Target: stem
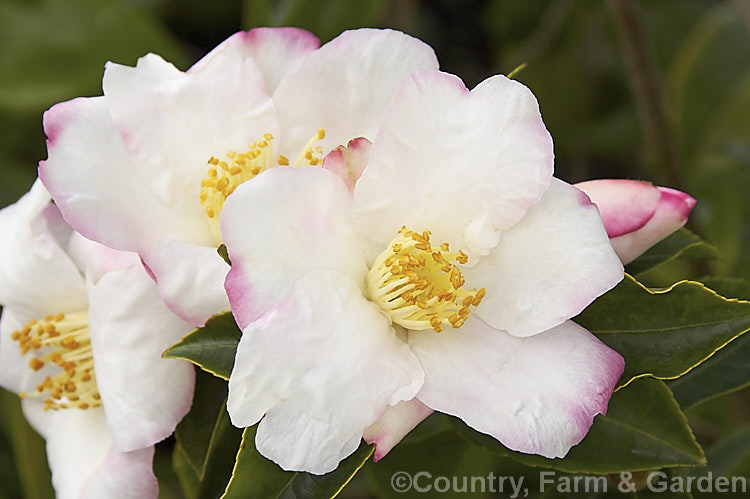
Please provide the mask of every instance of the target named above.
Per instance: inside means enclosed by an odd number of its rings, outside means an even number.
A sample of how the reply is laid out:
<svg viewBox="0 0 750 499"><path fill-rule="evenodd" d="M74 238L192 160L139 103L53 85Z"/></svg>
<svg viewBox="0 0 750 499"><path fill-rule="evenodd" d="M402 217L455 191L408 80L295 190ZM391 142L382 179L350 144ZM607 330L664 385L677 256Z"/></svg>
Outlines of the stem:
<svg viewBox="0 0 750 499"><path fill-rule="evenodd" d="M645 142L661 167L666 180L670 186L678 189L683 188L681 161L678 154L673 132L670 126L666 111L666 104L662 86L648 43L637 0L610 0L609 4L614 15L628 65L634 95L645 131Z"/></svg>

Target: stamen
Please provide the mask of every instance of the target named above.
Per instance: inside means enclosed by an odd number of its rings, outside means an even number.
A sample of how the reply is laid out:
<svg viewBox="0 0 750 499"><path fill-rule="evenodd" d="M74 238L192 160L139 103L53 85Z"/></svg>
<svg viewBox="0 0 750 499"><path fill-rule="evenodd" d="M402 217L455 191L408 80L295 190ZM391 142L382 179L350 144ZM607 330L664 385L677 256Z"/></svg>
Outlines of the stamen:
<svg viewBox="0 0 750 499"><path fill-rule="evenodd" d="M54 376L47 375L34 392L18 394L22 399L28 397L43 397L45 411L72 408L84 409L102 406L94 375L94 366L90 340L87 311L78 313L49 315L41 321L32 320L20 330L12 333L11 338L18 343L23 355L34 352L28 364L29 368L38 372L47 365L56 365L60 371Z"/></svg>
<svg viewBox="0 0 750 499"><path fill-rule="evenodd" d="M394 323L413 330L432 329L439 333L448 325L454 328L460 328L468 318L471 306L478 307L486 293L485 289L467 291L464 287L465 280L458 266L453 263L466 264L469 257L461 251L450 253L447 242L435 247L430 244L430 232L426 230L420 234L402 227L398 236L391 241L388 248L377 257L367 276L367 285L371 301L375 301Z"/></svg>
<svg viewBox="0 0 750 499"><path fill-rule="evenodd" d="M204 206L217 247L221 242L219 217L225 201L240 184L275 166L289 166L290 159L280 154L274 161L274 153L272 143L274 136L267 132L261 140L249 145L247 151L243 153L232 151L227 152L225 161L212 156L208 161L209 167L206 175L201 182L200 202ZM316 165L322 163L322 150L318 147L313 147L316 141L322 140L325 136L325 131L321 128L309 141L294 164L295 168L303 164Z"/></svg>

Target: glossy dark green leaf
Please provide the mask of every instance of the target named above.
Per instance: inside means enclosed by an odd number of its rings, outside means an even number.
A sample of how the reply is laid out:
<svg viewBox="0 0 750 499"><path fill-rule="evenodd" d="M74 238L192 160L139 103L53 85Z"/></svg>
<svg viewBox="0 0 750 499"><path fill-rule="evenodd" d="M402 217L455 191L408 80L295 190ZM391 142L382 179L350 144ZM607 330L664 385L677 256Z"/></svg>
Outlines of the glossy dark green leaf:
<svg viewBox="0 0 750 499"><path fill-rule="evenodd" d="M176 443L173 456L173 466L185 493L193 499L213 499L221 495L230 479L242 436L242 430L232 426L223 404L214 422L202 430L209 436L207 446L204 438L200 437L194 433L186 435L184 428L180 438ZM197 452L205 447L205 454L201 457ZM189 446L184 448L183 443ZM195 421L190 423L191 427Z"/></svg>
<svg viewBox="0 0 750 499"><path fill-rule="evenodd" d="M374 452L374 447L361 443L360 447L350 456L340 463L337 469L325 475L315 475L297 472L285 472L275 464L259 454L255 447L256 426L245 429L230 483L221 499L243 499L251 497L273 498L322 498L329 499L338 495Z"/></svg>
<svg viewBox="0 0 750 499"><path fill-rule="evenodd" d="M610 347L622 354L625 359L625 370L620 382L620 387L638 377L651 376L663 379L672 379L685 374L750 329L750 302L724 298L698 282L684 281L662 290L648 289L626 274L625 279L614 289L598 299L575 319Z"/></svg>
<svg viewBox="0 0 750 499"><path fill-rule="evenodd" d="M581 443L571 449L564 459L549 459L539 456L511 451L491 437L474 431L459 420L455 420L457 428L465 436L492 451L517 460L525 465L549 468L571 473L607 474L627 471L657 469L672 466L696 466L705 463L703 451L696 441L684 415L663 381L652 379L640 379L615 393L609 404L607 416L597 416L589 433Z"/></svg>
<svg viewBox="0 0 750 499"><path fill-rule="evenodd" d="M718 258L718 253L716 248L698 236L687 229L682 228L655 245L627 266L625 271L634 276L644 273L663 263L679 258L712 259Z"/></svg>
<svg viewBox="0 0 750 499"><path fill-rule="evenodd" d="M241 332L238 327L231 312L224 312L209 319L204 327L194 330L164 352L162 357L187 360L199 366L204 370L213 374L218 377L228 380L234 364L235 353L241 336Z"/></svg>
<svg viewBox="0 0 750 499"><path fill-rule="evenodd" d="M188 413L177 426L174 433L175 438L185 456L194 469L198 477L202 477L210 454L209 450L215 433L209 430L216 428L220 420L225 416L226 408L227 386L225 382L208 373L197 369L195 389L192 406Z"/></svg>

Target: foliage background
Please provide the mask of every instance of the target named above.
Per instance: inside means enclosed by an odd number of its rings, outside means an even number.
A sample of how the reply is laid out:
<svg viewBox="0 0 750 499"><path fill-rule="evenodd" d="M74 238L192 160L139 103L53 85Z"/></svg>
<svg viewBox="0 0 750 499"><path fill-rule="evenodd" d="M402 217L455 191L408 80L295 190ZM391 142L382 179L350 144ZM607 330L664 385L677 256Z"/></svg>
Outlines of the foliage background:
<svg viewBox="0 0 750 499"><path fill-rule="evenodd" d="M100 94L104 63L108 60L130 65L147 52L156 52L183 70L234 31L259 26L296 25L310 30L326 42L347 28L370 26L398 28L434 46L443 70L460 75L469 87L496 73L508 73L524 62L529 66L517 77L536 93L546 123L555 141L556 175L570 182L606 177L637 178L684 190L700 200L690 222L693 230L717 246L721 259L709 262L663 264L640 280L662 286L683 278L696 278L708 274L750 277L750 139L750 3L743 1L675 0L623 1L561 0L462 0L228 0L217 2L193 0L0 0L0 206L13 202L29 188L35 177L37 161L46 157L41 115L54 103L75 97ZM47 497L51 494L44 464L43 444L22 419L15 396L0 391L0 497ZM707 446L750 424L750 392L746 389L690 409L688 414L699 441ZM163 497L179 497L179 488L170 472L167 441L159 452L156 467L164 476ZM345 493L351 498L388 495L361 476ZM519 465L492 461L495 471ZM745 461L750 464L750 449L745 449Z"/></svg>

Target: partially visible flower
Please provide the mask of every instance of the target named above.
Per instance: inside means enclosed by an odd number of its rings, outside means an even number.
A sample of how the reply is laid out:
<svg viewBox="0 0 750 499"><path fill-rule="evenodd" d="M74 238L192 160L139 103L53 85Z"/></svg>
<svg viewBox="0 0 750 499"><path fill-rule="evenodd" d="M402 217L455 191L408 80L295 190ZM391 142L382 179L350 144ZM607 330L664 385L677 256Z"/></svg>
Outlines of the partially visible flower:
<svg viewBox="0 0 750 499"><path fill-rule="evenodd" d="M696 203L694 198L678 190L655 186L650 183L642 181L614 179L601 179L574 184L586 193L599 210L613 248L624 264L630 263L652 246L683 226Z"/></svg>
<svg viewBox="0 0 750 499"><path fill-rule="evenodd" d="M138 252L158 284L160 294L173 311L194 325L203 325L207 318L230 307L222 285L229 268L216 252L223 239L218 226L224 200L241 183L280 165L320 164L328 152L361 136L358 146L372 139L384 112L404 76L417 70L438 68L437 60L430 46L396 31L366 29L346 32L320 48L317 37L297 28L259 28L233 35L184 73L152 53L140 59L134 68L107 63L101 97L76 99L56 105L45 114L49 158L40 164L40 175L69 224L84 235L113 248Z"/></svg>
<svg viewBox="0 0 750 499"><path fill-rule="evenodd" d="M155 286L135 254L112 250L86 239L69 229L41 183L37 181L29 192L16 203L0 210L0 303L3 307L0 323L0 385L21 395L23 411L36 430L46 439L53 484L59 498L155 498L159 488L152 470L153 444L167 437L190 408L195 373L188 362L161 359L161 352L193 328L172 314L161 301Z"/></svg>
<svg viewBox="0 0 750 499"><path fill-rule="evenodd" d="M451 414L518 451L560 458L585 436L596 414L603 413L623 367L623 358L569 319L622 279L623 267L612 249L595 206L583 192L553 177L552 141L542 121L535 98L525 86L501 76L489 78L470 92L456 76L426 70L406 77L370 146L350 143L338 158L331 157L329 168L274 169L238 188L225 205L220 229L233 263L225 283L235 317L243 331L229 383L228 409L233 423L241 427L259 423L255 441L259 452L287 469L324 473L336 468L340 460L353 452L368 427L368 438L385 447L393 444L379 437L378 421L388 426L388 407L420 418L429 409ZM363 155L368 157L365 171L360 170Z"/></svg>

